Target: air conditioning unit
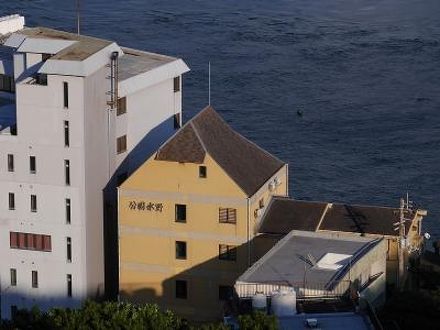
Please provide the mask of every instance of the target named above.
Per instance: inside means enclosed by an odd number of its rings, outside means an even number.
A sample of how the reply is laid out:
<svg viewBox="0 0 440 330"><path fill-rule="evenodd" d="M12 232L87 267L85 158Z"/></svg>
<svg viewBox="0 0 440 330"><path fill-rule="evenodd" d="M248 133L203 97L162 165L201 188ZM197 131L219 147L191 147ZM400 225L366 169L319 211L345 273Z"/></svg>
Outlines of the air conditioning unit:
<svg viewBox="0 0 440 330"><path fill-rule="evenodd" d="M308 318L310 319L306 319L305 323L308 328L317 328L318 326L318 320L315 318Z"/></svg>
<svg viewBox="0 0 440 330"><path fill-rule="evenodd" d="M281 185L282 181L280 178L276 177L275 176L274 182L276 186L277 186Z"/></svg>
<svg viewBox="0 0 440 330"><path fill-rule="evenodd" d="M263 209L257 209L254 211L254 215L256 219L257 218L261 217L263 213Z"/></svg>

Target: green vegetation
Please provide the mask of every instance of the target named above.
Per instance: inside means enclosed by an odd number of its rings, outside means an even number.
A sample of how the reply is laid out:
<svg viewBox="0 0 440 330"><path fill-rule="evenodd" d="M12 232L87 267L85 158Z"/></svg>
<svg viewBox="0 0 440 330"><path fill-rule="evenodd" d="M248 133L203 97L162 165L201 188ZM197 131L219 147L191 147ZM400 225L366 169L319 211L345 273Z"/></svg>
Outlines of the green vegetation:
<svg viewBox="0 0 440 330"><path fill-rule="evenodd" d="M87 301L81 309L71 309L55 308L51 309L47 312L41 312L37 307L30 310L19 310L12 321L2 320L0 327L2 329L43 329L47 330L68 329L94 329L98 330L111 329L144 329L197 330L228 330L226 326L220 323L213 323L196 325L190 324L186 321L178 317L169 311L162 312L157 305L150 304L146 305L136 305L125 303L108 302L100 303ZM260 330L273 330L277 329L277 322L275 317L266 315L262 313L256 313L249 315L244 315L239 317L240 329L247 330L253 329Z"/></svg>
<svg viewBox="0 0 440 330"><path fill-rule="evenodd" d="M399 292L394 293L392 297L388 300L386 304L379 314L379 317L385 325L390 323L390 321L395 321L402 330L408 329L438 329L440 324L440 289L435 290L418 290Z"/></svg>

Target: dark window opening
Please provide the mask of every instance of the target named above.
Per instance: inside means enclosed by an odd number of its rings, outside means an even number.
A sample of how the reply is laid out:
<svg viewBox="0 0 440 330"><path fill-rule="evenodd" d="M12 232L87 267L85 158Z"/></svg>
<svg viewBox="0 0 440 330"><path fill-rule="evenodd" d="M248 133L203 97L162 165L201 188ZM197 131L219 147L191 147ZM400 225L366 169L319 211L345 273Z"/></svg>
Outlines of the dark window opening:
<svg viewBox="0 0 440 330"><path fill-rule="evenodd" d="M38 288L38 272L36 271L32 271L32 288Z"/></svg>
<svg viewBox="0 0 440 330"><path fill-rule="evenodd" d="M65 147L69 147L70 143L70 136L69 125L69 121L64 121L64 141Z"/></svg>
<svg viewBox="0 0 440 330"><path fill-rule="evenodd" d="M206 166L199 166L199 178L206 178L207 176L207 170Z"/></svg>
<svg viewBox="0 0 440 330"><path fill-rule="evenodd" d="M36 172L36 157L34 156L30 156L30 172L31 174L35 174Z"/></svg>
<svg viewBox="0 0 440 330"><path fill-rule="evenodd" d="M31 195L31 203L30 208L31 212L37 212L37 196L35 195Z"/></svg>
<svg viewBox="0 0 440 330"><path fill-rule="evenodd" d="M67 82L63 82L63 102L64 108L68 108L69 106L69 101L68 88L68 84Z"/></svg>
<svg viewBox="0 0 440 330"><path fill-rule="evenodd" d="M69 238L68 236L66 241L67 245L67 262L70 263L72 262L72 244L70 236Z"/></svg>
<svg viewBox="0 0 440 330"><path fill-rule="evenodd" d="M179 92L180 90L180 76L176 76L178 77L174 77L173 86L174 84L174 92Z"/></svg>
<svg viewBox="0 0 440 330"><path fill-rule="evenodd" d="M12 268L10 270L11 284L9 285L14 286L18 285L17 284L17 273L16 269Z"/></svg>
<svg viewBox="0 0 440 330"><path fill-rule="evenodd" d="M36 84L40 85L47 86L48 82L47 81L47 74L39 73L37 73L35 77L35 80Z"/></svg>
<svg viewBox="0 0 440 330"><path fill-rule="evenodd" d="M65 183L66 185L70 185L70 162L69 160L65 160L64 162L65 172Z"/></svg>
<svg viewBox="0 0 440 330"><path fill-rule="evenodd" d="M67 274L67 295L68 297L72 297L72 276L71 274Z"/></svg>
<svg viewBox="0 0 440 330"><path fill-rule="evenodd" d="M8 158L7 156L8 162L8 171L10 172L14 172L14 155L12 154L8 154Z"/></svg>
<svg viewBox="0 0 440 330"><path fill-rule="evenodd" d="M65 198L66 215L66 224L70 224L71 222L71 200L67 198L66 200Z"/></svg>
<svg viewBox="0 0 440 330"><path fill-rule="evenodd" d="M186 242L182 241L176 241L175 244L176 255L176 259L187 259L187 246Z"/></svg>
<svg viewBox="0 0 440 330"><path fill-rule="evenodd" d="M175 221L185 223L186 221L186 205L180 204L176 204L175 207Z"/></svg>
<svg viewBox="0 0 440 330"><path fill-rule="evenodd" d="M187 299L188 294L187 289L187 281L183 280L176 280L175 283L176 287L174 288L176 289L175 294L176 298L183 299Z"/></svg>
<svg viewBox="0 0 440 330"><path fill-rule="evenodd" d="M44 62L48 60L52 55L47 53L43 53L42 56L42 61Z"/></svg>
<svg viewBox="0 0 440 330"><path fill-rule="evenodd" d="M9 194L9 210L15 210L15 194L11 192Z"/></svg>
<svg viewBox="0 0 440 330"><path fill-rule="evenodd" d="M179 129L181 127L180 120L180 113L176 113L175 115L174 113L174 129Z"/></svg>

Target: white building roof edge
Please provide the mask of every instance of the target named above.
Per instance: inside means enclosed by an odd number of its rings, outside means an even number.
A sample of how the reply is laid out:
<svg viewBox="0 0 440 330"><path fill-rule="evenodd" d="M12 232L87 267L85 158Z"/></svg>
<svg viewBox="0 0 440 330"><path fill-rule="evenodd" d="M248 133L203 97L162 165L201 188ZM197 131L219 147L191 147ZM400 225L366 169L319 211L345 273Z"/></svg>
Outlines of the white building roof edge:
<svg viewBox="0 0 440 330"><path fill-rule="evenodd" d="M121 56L123 53L120 47L116 43L112 43L98 52L92 55L86 59L82 61L60 60L57 59L55 60L48 59L43 65L38 72L46 74L65 75L85 77L97 71L97 70L110 63L110 57L113 51L118 51Z"/></svg>
<svg viewBox="0 0 440 330"><path fill-rule="evenodd" d="M123 97L127 95L132 94L147 87L151 86L165 80L178 76L191 70L189 68L186 64L182 59L176 59L175 61L168 63L148 71L119 82L119 96Z"/></svg>
<svg viewBox="0 0 440 330"><path fill-rule="evenodd" d="M42 38L33 38L27 37L21 44L17 50L18 52L55 54L77 42L78 41L70 40L44 39Z"/></svg>

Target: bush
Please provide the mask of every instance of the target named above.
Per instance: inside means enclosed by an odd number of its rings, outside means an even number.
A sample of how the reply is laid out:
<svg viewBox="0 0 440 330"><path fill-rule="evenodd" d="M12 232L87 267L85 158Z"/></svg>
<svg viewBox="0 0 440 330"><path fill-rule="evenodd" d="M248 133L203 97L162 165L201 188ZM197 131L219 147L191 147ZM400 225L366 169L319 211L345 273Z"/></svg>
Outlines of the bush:
<svg viewBox="0 0 440 330"><path fill-rule="evenodd" d="M278 323L276 317L272 315L268 315L262 312L257 311L251 314L241 315L238 317L240 330L274 330L278 329Z"/></svg>

